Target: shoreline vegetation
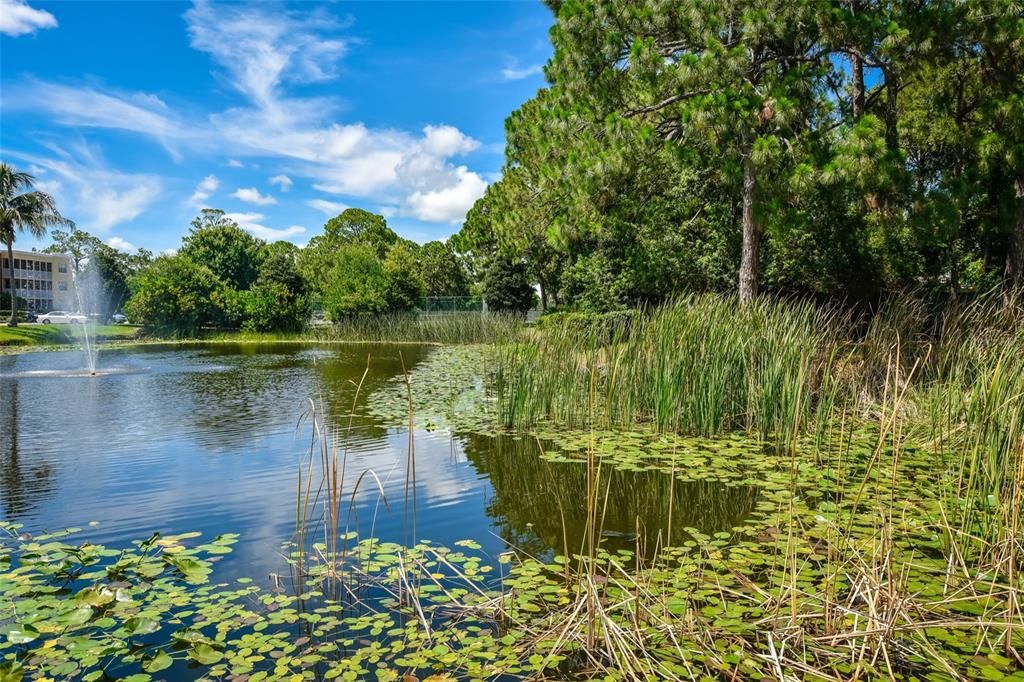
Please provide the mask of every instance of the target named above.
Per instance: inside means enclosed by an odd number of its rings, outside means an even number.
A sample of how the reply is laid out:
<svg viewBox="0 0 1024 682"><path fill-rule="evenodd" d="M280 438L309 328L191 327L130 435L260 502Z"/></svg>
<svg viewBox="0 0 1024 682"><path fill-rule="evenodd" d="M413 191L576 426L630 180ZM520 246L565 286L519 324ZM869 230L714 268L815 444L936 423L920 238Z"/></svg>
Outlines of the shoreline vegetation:
<svg viewBox="0 0 1024 682"><path fill-rule="evenodd" d="M241 330L205 330L198 335L170 336L148 333L142 327L123 325L99 325L93 332L101 347L149 344L176 344L238 342L251 343L388 343L490 343L512 338L523 323L520 317L510 315L470 313L450 315L424 315L401 313L381 316L360 316L321 326L309 326L304 331L282 332L261 332ZM14 328L0 327L0 354L36 350L64 350L76 348L80 342L77 329L55 325L23 325Z"/></svg>
<svg viewBox="0 0 1024 682"><path fill-rule="evenodd" d="M414 536L408 546L356 537L346 525L351 496L373 476L346 477L346 450L337 430L315 407L306 419L315 434L297 480L295 533L286 552L292 578L283 590L265 592L245 579L237 585L208 585L212 555L230 551L231 534L206 542L154 537L128 548L107 549L58 536L35 538L8 524L0 548L0 628L8 643L3 680L71 677L101 680L103 671L141 682L172 665L191 665L203 679L487 679L502 675L534 679L874 679L939 680L1024 678L1024 362L1024 306L995 294L933 314L915 300L892 300L870 317L806 302L761 300L743 306L732 298L698 294L647 311L553 317L531 327L506 318L488 324L433 320L429 332L442 346L412 372L370 396L375 415L396 427L427 423L465 436L510 433L538 439L545 479L558 480L575 470L574 493L557 501L563 521L553 557L510 551L498 557L481 556L472 537L445 549ZM669 531L652 535L638 524L633 548L611 551L602 541L611 473L618 469L749 490L756 496L751 514L730 529L710 534L686 527L684 540L670 545L673 496L653 502L666 507ZM331 330L310 341L335 341L417 329L393 321ZM577 512L585 518L582 536L569 536L564 519ZM415 449L410 435L407 469L415 473ZM415 498L405 499L406 514L415 519ZM470 345L455 346L458 331Z"/></svg>

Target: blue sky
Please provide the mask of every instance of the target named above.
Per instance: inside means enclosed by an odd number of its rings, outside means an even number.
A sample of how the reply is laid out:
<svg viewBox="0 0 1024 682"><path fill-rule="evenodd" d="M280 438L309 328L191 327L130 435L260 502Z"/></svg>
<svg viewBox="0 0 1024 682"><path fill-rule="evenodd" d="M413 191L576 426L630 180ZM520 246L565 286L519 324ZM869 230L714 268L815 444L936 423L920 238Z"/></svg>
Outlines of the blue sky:
<svg viewBox="0 0 1024 682"><path fill-rule="evenodd" d="M201 206L222 208L258 237L304 243L321 231L324 221L349 205L383 213L397 233L421 243L457 232L467 209L498 176L503 161L503 119L544 85L540 66L550 57L550 12L539 2L415 2L305 3L45 2L41 0L0 0L0 158L36 174L40 187L54 194L62 211L82 228L121 248L145 247L158 252L177 247ZM20 248L47 244L20 237Z"/></svg>

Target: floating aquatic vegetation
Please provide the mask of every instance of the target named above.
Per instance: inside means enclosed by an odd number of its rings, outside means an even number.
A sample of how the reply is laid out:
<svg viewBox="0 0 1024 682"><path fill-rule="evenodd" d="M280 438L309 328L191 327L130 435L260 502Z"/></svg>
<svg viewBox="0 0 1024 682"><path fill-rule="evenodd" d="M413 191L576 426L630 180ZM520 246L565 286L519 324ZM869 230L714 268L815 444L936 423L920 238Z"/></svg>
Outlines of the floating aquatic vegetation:
<svg viewBox="0 0 1024 682"><path fill-rule="evenodd" d="M415 425L426 430L448 429L468 433L494 434L499 428L492 400L488 397L489 389L487 381L491 373L493 350L486 346L444 346L432 350L428 357L409 372L409 388ZM370 413L385 423L393 425L408 425L409 397L404 377L396 377L370 395Z"/></svg>
<svg viewBox="0 0 1024 682"><path fill-rule="evenodd" d="M533 663L524 653L526 634L507 627L523 609L484 583L497 564L480 555L476 543L467 540L452 550L422 543L410 548L369 540L355 542L343 570L350 591L338 600L327 599L318 589L301 590L294 594L264 590L245 577L232 584L209 584L210 569L217 556L229 552L237 536L222 535L208 543L191 545L198 533L164 537L156 535L122 550L73 541L76 530L33 538L13 524L2 524L0 548L0 678L5 682L24 679L120 679L137 682L163 677L174 665L194 678L239 680L366 679L418 679L442 672L478 678L510 673L533 673L561 662L560 656ZM312 589L320 585L317 569L305 577Z"/></svg>

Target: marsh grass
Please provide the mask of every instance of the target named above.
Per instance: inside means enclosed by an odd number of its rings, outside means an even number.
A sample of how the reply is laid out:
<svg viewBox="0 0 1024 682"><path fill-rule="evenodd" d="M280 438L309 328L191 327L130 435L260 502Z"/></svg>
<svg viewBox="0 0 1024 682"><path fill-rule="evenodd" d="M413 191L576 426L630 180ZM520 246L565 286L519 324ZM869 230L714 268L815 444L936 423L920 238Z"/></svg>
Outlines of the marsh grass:
<svg viewBox="0 0 1024 682"><path fill-rule="evenodd" d="M814 408L828 395L818 390L833 358L841 323L835 312L799 302L763 301L745 306L732 299L710 296L691 296L633 317L630 324L598 334L581 332L576 328L552 328L532 334L532 338L499 348L497 387L499 406L505 425L526 429L544 420L582 427L596 420L608 427L627 428L650 423L660 430L712 436L739 430L765 437L777 436L788 443L812 420ZM599 409L595 415L587 394L592 388Z"/></svg>
<svg viewBox="0 0 1024 682"><path fill-rule="evenodd" d="M768 585L743 584L770 605L771 616L756 624L763 639L749 655L768 660L778 680L794 674L846 679L877 675L896 677L908 674L906 643L934 658L943 672L962 679L949 651L928 638L955 631L969 632L978 652L1002 650L1007 660L1024 666L1019 650L1024 624L1020 568L1024 555L1024 320L1020 300L991 294L932 315L921 301L893 298L868 316L799 302L763 300L747 307L713 295L688 297L632 318L629 327L595 334L575 326L550 326L498 351L496 386L500 419L508 427L527 430L557 425L605 430L652 429L659 432L721 437L738 430L790 454L789 487L776 531L774 569ZM632 610L665 608L661 590L642 587L645 570L623 564L599 578L579 567L577 590L589 595L561 613L558 628L543 635L567 643L574 628L593 665L599 660L626 671L626 676L670 678L662 659L650 656L656 637L649 629L625 627L617 599L627 600ZM796 504L808 481L799 481L797 451L810 435L814 451L812 460L835 474L835 503L869 511L826 523L829 531L810 551L807 546L808 521ZM906 516L915 504L929 507L934 515L925 521L937 538L944 563L922 572L904 542ZM873 429L876 443L854 465L849 456L852 433ZM914 469L907 469L902 459L905 448L924 446L932 458L912 457ZM599 529L600 497L587 490L588 516ZM713 566L709 577L723 594L737 589L724 583L723 566ZM689 634L715 644L715 624L706 623ZM634 595L608 599L604 587L618 581ZM812 569L806 552L825 555L824 564ZM672 674L681 678L708 671L688 667ZM589 567L597 560L590 546L583 555ZM588 453L587 470L602 470ZM836 653L835 647L850 649L848 658ZM661 618L667 630L679 621ZM913 482L927 475L924 487Z"/></svg>
<svg viewBox="0 0 1024 682"><path fill-rule="evenodd" d="M387 342L401 341L452 344L477 343L502 343L515 337L521 330L523 323L520 317L491 313L465 313L441 315L395 314L352 316L329 324L311 327L305 336L315 340L334 341Z"/></svg>

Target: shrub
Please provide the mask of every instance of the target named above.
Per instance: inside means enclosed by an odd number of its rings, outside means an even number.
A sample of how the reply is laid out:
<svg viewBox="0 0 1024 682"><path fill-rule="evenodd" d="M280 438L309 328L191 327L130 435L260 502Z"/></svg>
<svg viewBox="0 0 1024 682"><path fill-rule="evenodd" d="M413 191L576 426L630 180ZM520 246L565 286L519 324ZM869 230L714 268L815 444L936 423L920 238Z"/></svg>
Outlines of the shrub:
<svg viewBox="0 0 1024 682"><path fill-rule="evenodd" d="M600 313L572 312L561 311L546 314L538 320L538 329L557 330L565 334L580 337L598 345L605 345L615 339L627 339L635 320L642 312L638 310L631 309Z"/></svg>
<svg viewBox="0 0 1024 682"><path fill-rule="evenodd" d="M125 306L125 311L129 318L144 326L148 332L164 336L184 336L197 334L202 327L220 323L223 319L228 302L223 289L223 285L210 269L183 256L159 257L130 280L131 298Z"/></svg>
<svg viewBox="0 0 1024 682"><path fill-rule="evenodd" d="M272 331L301 331L306 325L312 313L309 298L305 295L296 293L283 284L275 282L261 282L253 286L246 294L245 300L246 304L245 309L246 319L242 326L247 331L265 332Z"/></svg>
<svg viewBox="0 0 1024 682"><path fill-rule="evenodd" d="M562 273L560 299L566 301L571 301L576 309L586 312L597 313L622 308L620 292L621 286L614 272L609 258L604 253L597 253L581 257Z"/></svg>

